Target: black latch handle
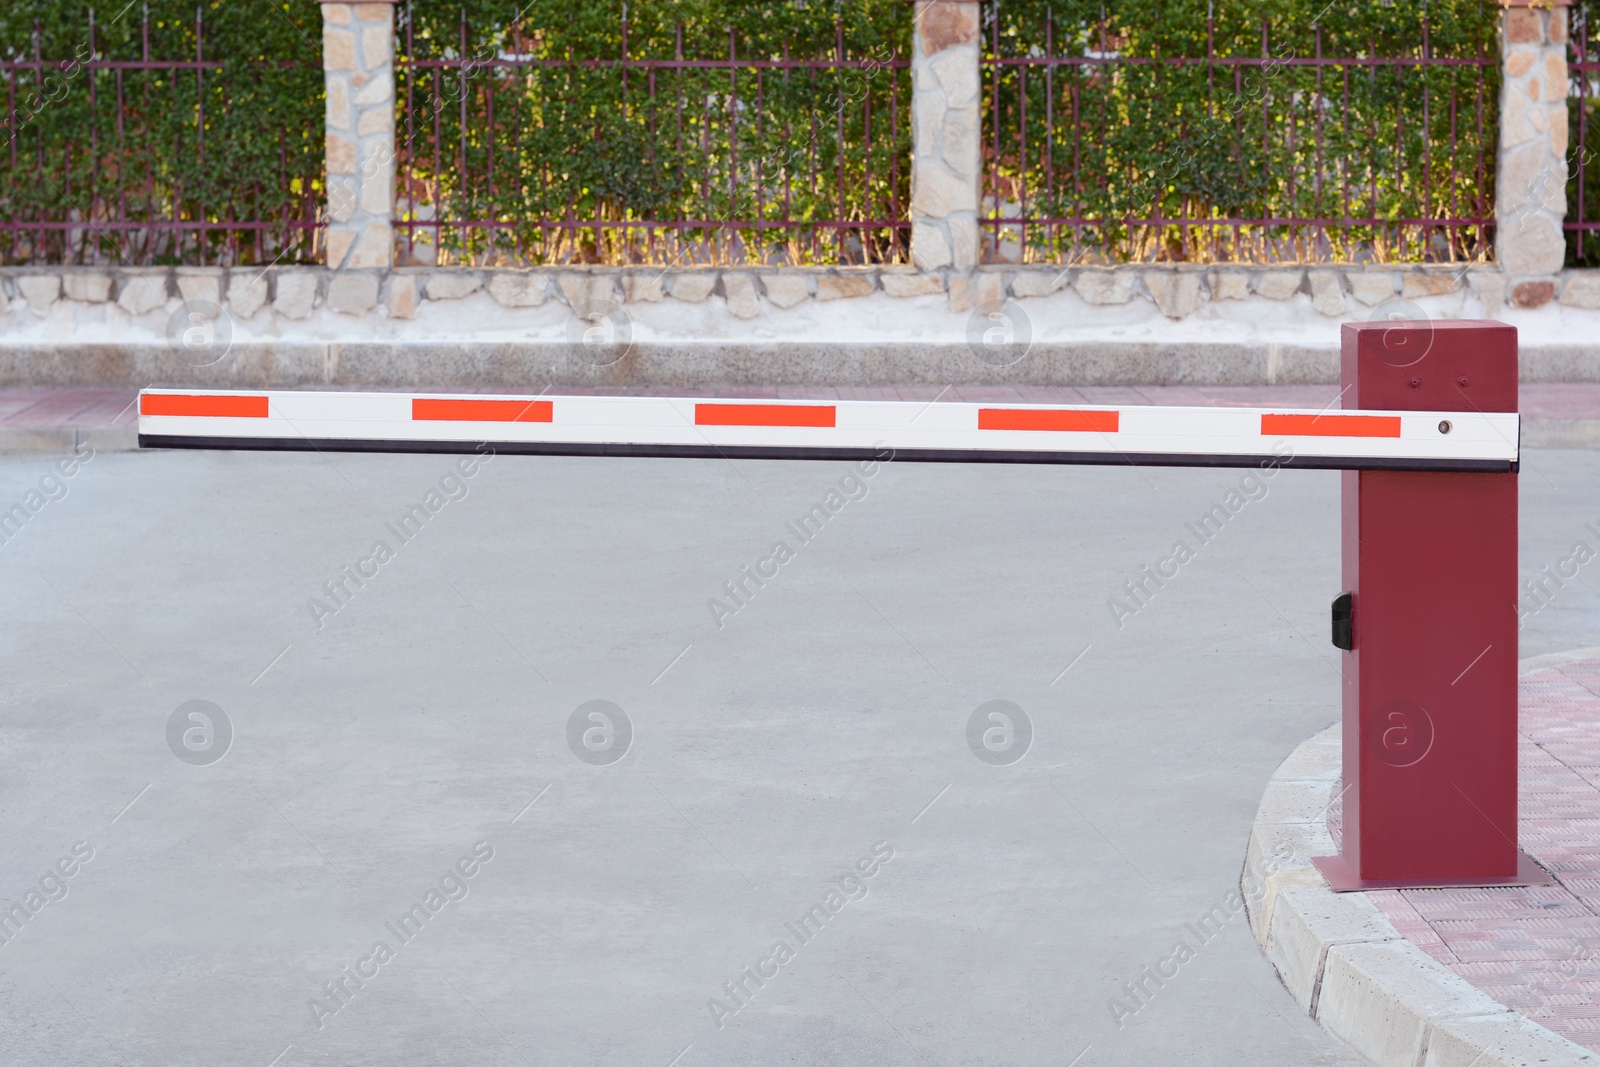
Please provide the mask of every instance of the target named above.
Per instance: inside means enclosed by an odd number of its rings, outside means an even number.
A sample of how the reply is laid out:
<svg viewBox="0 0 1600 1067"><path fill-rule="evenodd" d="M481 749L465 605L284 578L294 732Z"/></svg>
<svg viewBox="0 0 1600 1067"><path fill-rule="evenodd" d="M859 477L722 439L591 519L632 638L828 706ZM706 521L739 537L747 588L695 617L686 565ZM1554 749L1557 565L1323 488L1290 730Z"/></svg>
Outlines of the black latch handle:
<svg viewBox="0 0 1600 1067"><path fill-rule="evenodd" d="M1332 644L1342 650L1350 651L1354 649L1353 630L1353 595L1349 592L1342 592L1332 601Z"/></svg>

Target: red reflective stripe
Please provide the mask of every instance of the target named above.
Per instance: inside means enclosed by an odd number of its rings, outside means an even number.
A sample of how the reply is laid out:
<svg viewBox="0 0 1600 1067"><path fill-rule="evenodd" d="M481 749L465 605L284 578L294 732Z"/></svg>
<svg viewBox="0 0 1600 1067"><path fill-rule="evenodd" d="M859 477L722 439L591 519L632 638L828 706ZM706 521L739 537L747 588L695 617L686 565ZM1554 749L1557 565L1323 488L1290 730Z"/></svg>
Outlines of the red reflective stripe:
<svg viewBox="0 0 1600 1067"><path fill-rule="evenodd" d="M1261 418L1261 434L1271 436L1370 437L1397 438L1401 437L1401 417L1395 416L1326 414L1320 415L1263 414Z"/></svg>
<svg viewBox="0 0 1600 1067"><path fill-rule="evenodd" d="M979 430L1009 430L1075 432L1117 432L1119 425L1119 411L1106 411L1052 410L984 408L979 410L978 425Z"/></svg>
<svg viewBox="0 0 1600 1067"><path fill-rule="evenodd" d="M553 421L553 401L432 399L417 398L412 400L412 420L417 421L536 422L548 423Z"/></svg>
<svg viewBox="0 0 1600 1067"><path fill-rule="evenodd" d="M140 399L140 413L144 415L167 416L258 418L267 418L269 402L266 396L195 395L170 394L145 394Z"/></svg>
<svg viewBox="0 0 1600 1067"><path fill-rule="evenodd" d="M836 407L829 405L752 404L715 404L696 404L695 422L699 425L751 426L835 427L836 423Z"/></svg>

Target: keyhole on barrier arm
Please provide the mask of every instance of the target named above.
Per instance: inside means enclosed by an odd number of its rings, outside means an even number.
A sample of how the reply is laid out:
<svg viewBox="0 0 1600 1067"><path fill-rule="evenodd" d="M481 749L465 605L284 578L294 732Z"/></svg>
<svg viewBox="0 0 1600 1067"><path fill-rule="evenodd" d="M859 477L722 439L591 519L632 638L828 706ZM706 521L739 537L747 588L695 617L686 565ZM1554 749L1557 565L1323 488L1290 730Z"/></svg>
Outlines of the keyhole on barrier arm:
<svg viewBox="0 0 1600 1067"><path fill-rule="evenodd" d="M1430 751L1435 738L1434 726L1428 713L1418 705L1408 700L1391 700L1379 706L1363 728L1369 752L1388 765L1399 768L1411 767L1421 761Z"/></svg>

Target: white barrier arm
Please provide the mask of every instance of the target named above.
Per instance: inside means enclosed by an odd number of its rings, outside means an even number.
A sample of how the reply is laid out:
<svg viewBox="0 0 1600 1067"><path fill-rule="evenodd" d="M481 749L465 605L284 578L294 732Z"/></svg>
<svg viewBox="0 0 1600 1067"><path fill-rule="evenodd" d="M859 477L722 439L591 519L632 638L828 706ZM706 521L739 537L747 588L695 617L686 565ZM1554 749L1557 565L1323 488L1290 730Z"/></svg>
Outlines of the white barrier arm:
<svg viewBox="0 0 1600 1067"><path fill-rule="evenodd" d="M1307 410L1206 407L1117 406L1113 407L866 401L837 402L598 396L516 396L292 391L230 392L147 389L139 398L139 439L142 447L402 452L460 452L487 443L500 453L813 459L870 457L891 449L896 460L1183 466L1251 466L1292 456L1293 466L1309 468L1515 471L1519 457L1519 416L1513 413Z"/></svg>

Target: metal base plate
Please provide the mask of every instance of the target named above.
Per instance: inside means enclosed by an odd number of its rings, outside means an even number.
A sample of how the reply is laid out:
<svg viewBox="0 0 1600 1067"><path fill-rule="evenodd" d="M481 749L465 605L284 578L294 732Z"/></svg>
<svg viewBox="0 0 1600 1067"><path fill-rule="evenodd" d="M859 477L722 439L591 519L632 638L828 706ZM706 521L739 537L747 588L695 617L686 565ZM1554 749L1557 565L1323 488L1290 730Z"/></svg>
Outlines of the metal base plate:
<svg viewBox="0 0 1600 1067"><path fill-rule="evenodd" d="M1314 857L1312 861L1325 877L1334 893L1386 889L1423 888L1471 888L1509 886L1552 885L1557 880L1520 849L1516 876L1499 878L1413 879L1360 879L1341 855Z"/></svg>

